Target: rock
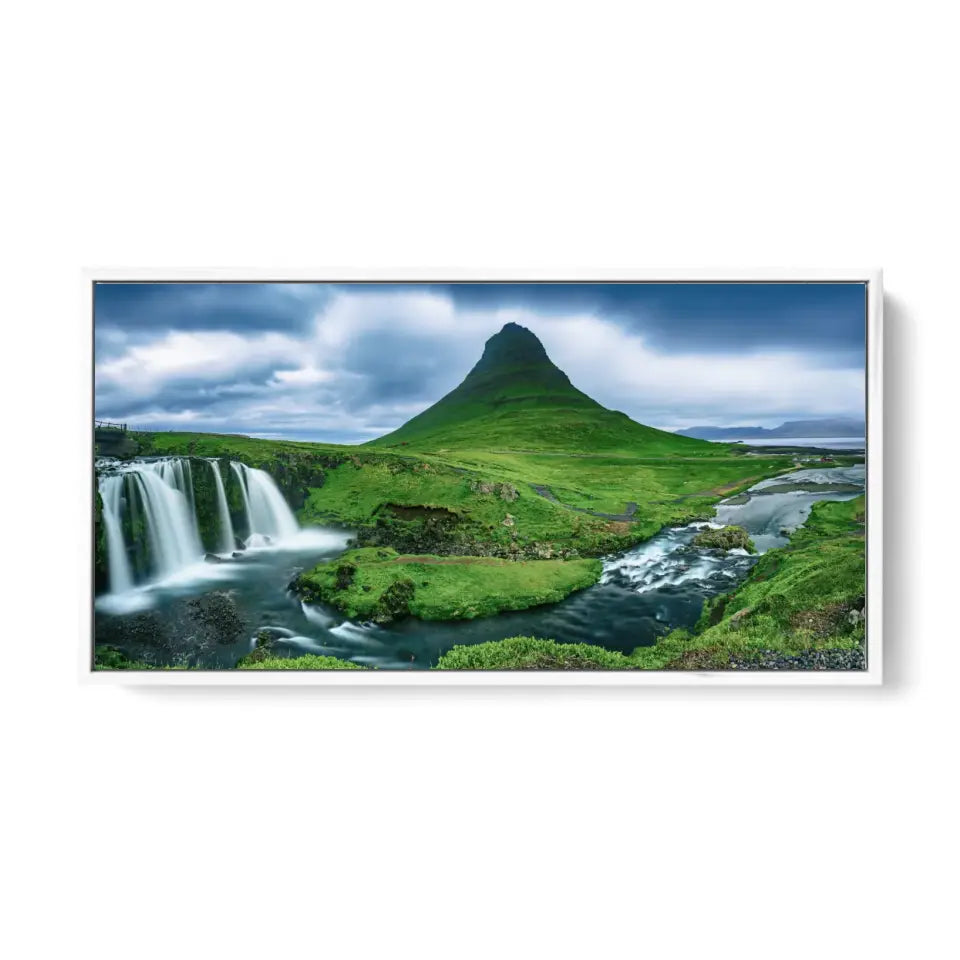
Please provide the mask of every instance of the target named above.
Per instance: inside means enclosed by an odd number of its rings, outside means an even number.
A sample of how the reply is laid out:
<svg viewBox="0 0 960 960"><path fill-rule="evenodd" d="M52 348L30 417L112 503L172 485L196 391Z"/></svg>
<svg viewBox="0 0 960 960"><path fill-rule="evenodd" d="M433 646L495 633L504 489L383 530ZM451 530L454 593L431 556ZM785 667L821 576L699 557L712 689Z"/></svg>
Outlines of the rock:
<svg viewBox="0 0 960 960"><path fill-rule="evenodd" d="M753 608L748 606L736 612L730 617L728 622L732 624L736 623L748 616L753 612Z"/></svg>
<svg viewBox="0 0 960 960"><path fill-rule="evenodd" d="M224 558L212 553L206 553L204 556L204 561L208 563L221 563L225 562Z"/></svg>
<svg viewBox="0 0 960 960"><path fill-rule="evenodd" d="M230 595L222 591L216 591L188 601L186 605L195 621L201 624L215 642L223 644L230 644L235 642L244 631L244 622L240 615L235 602Z"/></svg>
<svg viewBox="0 0 960 960"><path fill-rule="evenodd" d="M513 527L515 524L515 517L514 517L508 513L503 521L502 520L502 525L509 527Z"/></svg>
<svg viewBox="0 0 960 960"><path fill-rule="evenodd" d="M517 500L519 496L517 489L512 485L508 483L502 483L498 485L498 494L501 499L508 502L512 502Z"/></svg>
<svg viewBox="0 0 960 960"><path fill-rule="evenodd" d="M240 551L244 551L246 548L246 544L244 540L238 536L234 536L236 550Z"/></svg>
<svg viewBox="0 0 960 960"><path fill-rule="evenodd" d="M518 499L519 493L517 489L511 483L473 480L470 484L470 488L473 492L486 495L494 494L504 501L512 502Z"/></svg>
<svg viewBox="0 0 960 960"><path fill-rule="evenodd" d="M348 561L339 564L336 569L335 589L342 591L347 589L353 584L357 569L356 565Z"/></svg>
<svg viewBox="0 0 960 960"><path fill-rule="evenodd" d="M376 623L386 623L398 618L409 614L409 603L415 592L415 584L410 578L402 578L395 581L383 592L378 603L377 609L372 619Z"/></svg>
<svg viewBox="0 0 960 960"><path fill-rule="evenodd" d="M697 534L692 541L693 546L724 550L744 549L751 553L755 553L756 549L746 530L739 526L732 525L717 529L706 529Z"/></svg>
<svg viewBox="0 0 960 960"><path fill-rule="evenodd" d="M239 660L237 666L244 664L257 663L269 658L273 654L274 640L282 636L269 628L263 628L256 634L254 649L248 654Z"/></svg>
<svg viewBox="0 0 960 960"><path fill-rule="evenodd" d="M235 551L231 554L232 558L241 558L243 554L239 551Z"/></svg>
<svg viewBox="0 0 960 960"><path fill-rule="evenodd" d="M192 666L201 662L220 645L230 645L250 636L248 622L231 595L221 590L195 598L175 600L161 613L155 610L121 617L97 617L96 634L98 642L115 646L133 659L153 664Z"/></svg>
<svg viewBox="0 0 960 960"><path fill-rule="evenodd" d="M865 651L862 646L856 649L848 650L843 649L811 650L795 655L788 655L772 650L753 651L743 656L729 656L729 668L743 670L800 670L861 671L866 669Z"/></svg>

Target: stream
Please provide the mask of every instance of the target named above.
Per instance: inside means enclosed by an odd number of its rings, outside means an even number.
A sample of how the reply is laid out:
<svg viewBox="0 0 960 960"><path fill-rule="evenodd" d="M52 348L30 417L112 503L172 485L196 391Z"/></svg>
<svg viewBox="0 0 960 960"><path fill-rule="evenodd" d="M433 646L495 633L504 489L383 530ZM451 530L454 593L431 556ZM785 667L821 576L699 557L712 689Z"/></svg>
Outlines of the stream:
<svg viewBox="0 0 960 960"><path fill-rule="evenodd" d="M266 473L235 466L245 497L247 549L221 555L224 562L205 562L194 544L189 560L144 584L133 585L128 568L111 577L111 591L97 598L94 611L95 642L112 645L130 657L163 666L178 665L214 669L231 667L253 648L257 632L268 628L280 655L325 654L385 669L426 669L455 644L471 644L519 635L546 637L561 642L587 642L626 652L651 643L673 628L693 626L706 598L733 590L746 576L757 558L739 550L722 553L690 545L701 524L667 528L631 550L605 559L600 582L555 604L471 621L426 622L411 618L386 626L351 623L331 608L304 604L286 589L295 574L344 551L348 533L321 529L299 529ZM760 553L787 543L787 532L802 524L817 501L851 499L864 491L866 468L862 465L803 469L763 481L717 504L714 526L737 524L747 529ZM160 464L124 468L100 478L108 538L118 539L121 483L149 505L159 533L196 538L187 511L168 491L190 501L182 470ZM226 637L204 626L220 618L225 608L236 624L235 635ZM153 476L167 483L163 492Z"/></svg>

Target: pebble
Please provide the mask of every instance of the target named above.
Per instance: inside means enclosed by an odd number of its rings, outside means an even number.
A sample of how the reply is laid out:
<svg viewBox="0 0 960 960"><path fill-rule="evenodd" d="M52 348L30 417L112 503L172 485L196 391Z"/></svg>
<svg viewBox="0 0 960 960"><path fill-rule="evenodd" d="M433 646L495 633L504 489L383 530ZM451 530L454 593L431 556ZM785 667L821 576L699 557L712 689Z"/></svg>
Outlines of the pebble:
<svg viewBox="0 0 960 960"><path fill-rule="evenodd" d="M800 670L859 671L867 669L864 648L845 650L810 650L794 656L786 655L773 650L760 651L749 658L730 657L730 668L740 670Z"/></svg>

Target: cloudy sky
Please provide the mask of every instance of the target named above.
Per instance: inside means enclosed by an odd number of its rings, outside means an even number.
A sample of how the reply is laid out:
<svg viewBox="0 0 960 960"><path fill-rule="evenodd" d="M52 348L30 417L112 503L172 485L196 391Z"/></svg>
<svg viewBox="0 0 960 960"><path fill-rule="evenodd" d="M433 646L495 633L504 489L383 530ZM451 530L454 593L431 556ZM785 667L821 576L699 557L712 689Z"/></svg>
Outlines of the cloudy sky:
<svg viewBox="0 0 960 960"><path fill-rule="evenodd" d="M863 284L309 284L278 283L158 284L100 283L95 290L95 404L97 417L127 422L134 428L208 431L348 443L366 441L394 429L457 385L481 355L484 341L510 320L532 329L573 384L609 408L621 410L640 422L670 430L695 425L776 425L790 419L864 414L865 293Z"/></svg>

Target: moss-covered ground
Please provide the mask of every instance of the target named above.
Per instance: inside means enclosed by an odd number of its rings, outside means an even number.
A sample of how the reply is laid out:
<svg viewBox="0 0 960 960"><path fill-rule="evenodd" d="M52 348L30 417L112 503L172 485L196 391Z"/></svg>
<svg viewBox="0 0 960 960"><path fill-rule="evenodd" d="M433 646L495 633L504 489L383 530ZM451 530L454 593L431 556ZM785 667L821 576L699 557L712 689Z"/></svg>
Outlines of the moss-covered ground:
<svg viewBox="0 0 960 960"><path fill-rule="evenodd" d="M593 559L514 561L491 557L402 555L389 548L365 548L353 550L298 577L297 590L305 599L330 603L352 619L384 623L410 614L425 620L471 619L508 610L519 610L560 600L572 592L592 584L601 576L601 561Z"/></svg>
<svg viewBox="0 0 960 960"><path fill-rule="evenodd" d="M268 657L254 661L244 660L237 665L237 669L253 671L325 670L354 670L367 669L350 661L322 655L304 655L296 658L276 657Z"/></svg>
<svg viewBox="0 0 960 960"><path fill-rule="evenodd" d="M457 645L441 657L434 669L445 670L620 670L637 669L630 658L621 653L588 644L564 644L545 639L529 637L514 637L473 645Z"/></svg>

